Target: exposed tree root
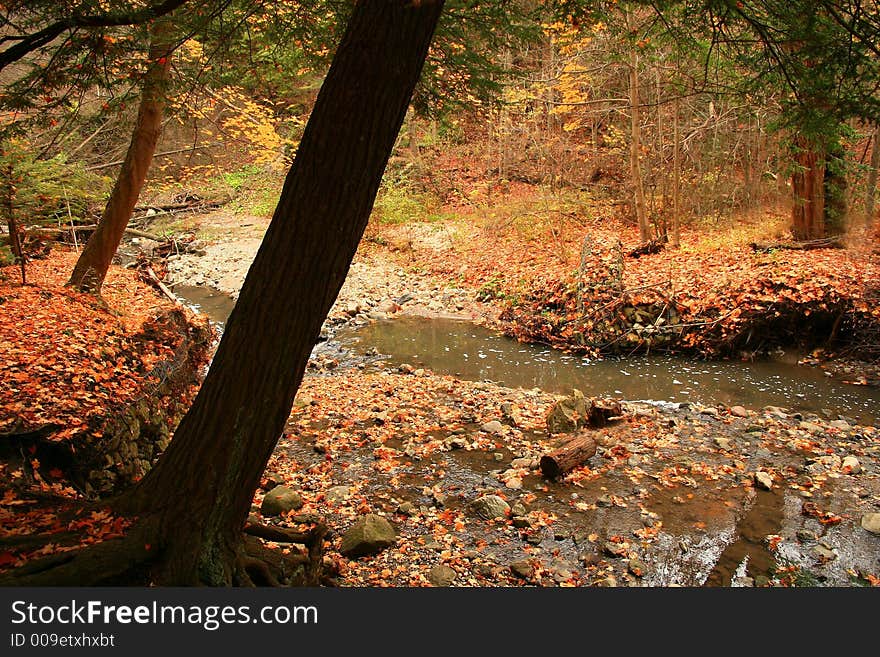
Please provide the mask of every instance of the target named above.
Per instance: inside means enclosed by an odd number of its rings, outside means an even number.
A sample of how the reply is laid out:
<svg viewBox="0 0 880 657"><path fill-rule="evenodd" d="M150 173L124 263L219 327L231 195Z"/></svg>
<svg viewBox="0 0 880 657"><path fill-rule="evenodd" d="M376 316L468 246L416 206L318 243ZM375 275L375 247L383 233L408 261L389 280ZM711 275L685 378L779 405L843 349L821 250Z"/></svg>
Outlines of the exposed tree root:
<svg viewBox="0 0 880 657"><path fill-rule="evenodd" d="M146 585L162 579L164 560L170 557L171 549L163 549L153 538L156 534L156 523L144 519L132 527L123 538L109 540L83 548L54 554L28 563L17 569L0 575L0 586L79 586ZM319 586L323 581L323 541L328 529L322 522L308 531L298 532L249 521L244 531L240 548L233 558L231 586ZM279 543L304 545L304 549L293 548L288 550L273 549L263 544L264 540ZM23 543L57 540L56 534L20 538Z"/></svg>

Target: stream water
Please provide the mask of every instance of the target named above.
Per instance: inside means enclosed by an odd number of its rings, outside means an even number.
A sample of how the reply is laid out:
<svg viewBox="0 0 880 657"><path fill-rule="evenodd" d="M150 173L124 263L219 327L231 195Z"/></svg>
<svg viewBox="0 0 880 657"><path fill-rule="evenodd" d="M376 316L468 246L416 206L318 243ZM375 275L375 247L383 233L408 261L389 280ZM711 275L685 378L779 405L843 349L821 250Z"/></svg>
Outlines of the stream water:
<svg viewBox="0 0 880 657"><path fill-rule="evenodd" d="M377 352L387 363L395 365L405 363L470 380L489 380L510 387L536 388L555 393L568 393L576 387L589 396L612 396L627 399L733 405L758 408L768 405L784 407L791 411L812 412L834 419L839 415L864 423L872 423L880 417L880 392L872 388L847 384L826 376L821 369L797 365L797 356L793 354L771 360L745 361L702 361L660 355L587 360L541 346L524 344L472 323L448 319L429 319L417 317L402 317L391 320L374 322L364 327L342 329L335 334L332 344L359 356ZM226 295L210 288L177 286L174 293L222 326L235 303Z"/></svg>

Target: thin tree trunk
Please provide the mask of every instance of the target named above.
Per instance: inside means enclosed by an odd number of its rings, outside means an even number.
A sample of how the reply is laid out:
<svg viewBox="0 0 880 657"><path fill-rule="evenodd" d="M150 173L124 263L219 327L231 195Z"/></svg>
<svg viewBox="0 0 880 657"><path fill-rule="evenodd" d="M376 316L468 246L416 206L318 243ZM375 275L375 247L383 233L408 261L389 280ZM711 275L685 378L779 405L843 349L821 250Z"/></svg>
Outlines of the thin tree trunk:
<svg viewBox="0 0 880 657"><path fill-rule="evenodd" d="M145 515L160 512L157 549L162 551L162 570L156 573L156 583L225 585L235 580L236 556L241 551L241 533L260 477L282 431L320 328L342 285L369 218L379 185L422 67L443 3L437 0L356 2L350 21L315 104L275 212L228 322L209 372L189 412L181 422L170 445L157 465L119 506Z"/></svg>
<svg viewBox="0 0 880 657"><path fill-rule="evenodd" d="M880 169L880 125L878 125L873 132L873 142L870 161L870 168L866 185L865 210L865 225L869 230L873 227L874 221L875 205L877 193L878 169Z"/></svg>
<svg viewBox="0 0 880 657"><path fill-rule="evenodd" d="M99 295L104 280L138 199L156 148L162 125L165 87L169 77L172 23L169 17L157 19L151 30L151 42L148 58L148 69L144 77L139 109L130 144L113 189L104 210L98 227L86 244L76 263L67 285Z"/></svg>
<svg viewBox="0 0 880 657"><path fill-rule="evenodd" d="M630 170L634 192L635 209L642 243L648 243L651 239L651 231L647 219L645 198L640 163L641 140L640 133L640 118L638 76L638 54L633 49L630 59L629 82L631 122Z"/></svg>
<svg viewBox="0 0 880 657"><path fill-rule="evenodd" d="M672 229L672 246L677 247L680 245L680 196L681 168L680 153L681 149L680 138L680 123L679 119L680 101L677 95L673 105L673 196Z"/></svg>

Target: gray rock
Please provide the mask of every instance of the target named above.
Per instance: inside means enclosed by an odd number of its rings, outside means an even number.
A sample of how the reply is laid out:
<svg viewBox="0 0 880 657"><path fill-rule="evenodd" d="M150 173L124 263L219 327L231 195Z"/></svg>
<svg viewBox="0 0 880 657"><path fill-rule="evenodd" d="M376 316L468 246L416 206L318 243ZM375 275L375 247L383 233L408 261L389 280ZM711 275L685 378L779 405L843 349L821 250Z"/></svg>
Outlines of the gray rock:
<svg viewBox="0 0 880 657"><path fill-rule="evenodd" d="M830 561L837 558L837 554L832 550L820 544L815 546L811 549L810 554L817 560L823 562Z"/></svg>
<svg viewBox="0 0 880 657"><path fill-rule="evenodd" d="M773 486L773 480L770 474L764 471L757 471L754 476L755 485L765 490L771 490Z"/></svg>
<svg viewBox="0 0 880 657"><path fill-rule="evenodd" d="M276 486L264 496L261 507L261 514L264 516L280 516L292 511L300 509L304 503L301 495L297 492L285 486Z"/></svg>
<svg viewBox="0 0 880 657"><path fill-rule="evenodd" d="M841 465L844 470L848 470L852 474L856 474L860 473L862 469L859 461L856 457L852 456L846 456L842 461Z"/></svg>
<svg viewBox="0 0 880 657"><path fill-rule="evenodd" d="M486 519L505 518L510 511L510 507L504 499L496 495L485 495L472 502L472 507L476 514L482 518Z"/></svg>
<svg viewBox="0 0 880 657"><path fill-rule="evenodd" d="M880 513L867 513L862 516L860 524L863 529L875 534L880 534Z"/></svg>
<svg viewBox="0 0 880 657"><path fill-rule="evenodd" d="M606 494L599 497L596 501L596 506L608 508L612 506L613 502L610 496Z"/></svg>
<svg viewBox="0 0 880 657"><path fill-rule="evenodd" d="M405 501L398 505L397 510L400 513L410 516L414 516L418 514L418 510L412 502L408 501Z"/></svg>
<svg viewBox="0 0 880 657"><path fill-rule="evenodd" d="M395 543L396 535L393 526L384 518L375 514L368 514L358 519L343 535L340 551L343 555L350 557L358 557L377 553Z"/></svg>
<svg viewBox="0 0 880 657"><path fill-rule="evenodd" d="M834 420L828 423L829 427L845 430L851 429L851 424L844 420Z"/></svg>
<svg viewBox="0 0 880 657"><path fill-rule="evenodd" d="M504 425L497 420L493 420L486 423L481 426L481 431L497 435L503 435L504 431Z"/></svg>
<svg viewBox="0 0 880 657"><path fill-rule="evenodd" d="M535 573L535 566L528 560L523 560L515 561L510 564L510 569L513 574L523 579L527 580L533 578Z"/></svg>
<svg viewBox="0 0 880 657"><path fill-rule="evenodd" d="M746 418L749 415L747 410L742 406L737 405L730 408L730 414L736 417Z"/></svg>
<svg viewBox="0 0 880 657"><path fill-rule="evenodd" d="M646 564L638 559L630 559L628 563L628 571L632 574L638 577L643 577L647 572L647 568Z"/></svg>
<svg viewBox="0 0 880 657"><path fill-rule="evenodd" d="M514 516L512 519L512 523L514 527L519 529L523 529L531 527L531 522L527 517L523 516Z"/></svg>
<svg viewBox="0 0 880 657"><path fill-rule="evenodd" d="M725 450L729 450L731 447L731 439L724 437L716 437L714 440L715 444L721 449Z"/></svg>
<svg viewBox="0 0 880 657"><path fill-rule="evenodd" d="M525 505L520 501L515 501L511 506L511 515L518 516L523 516L527 514L527 510Z"/></svg>
<svg viewBox="0 0 880 657"><path fill-rule="evenodd" d="M572 396L560 399L553 404L546 420L547 431L551 434L573 432L583 425L588 412L585 398L580 390L574 389Z"/></svg>
<svg viewBox="0 0 880 657"><path fill-rule="evenodd" d="M434 586L443 587L450 586L455 579L457 575L456 571L450 567L444 564L440 564L431 569L428 575L428 579Z"/></svg>
<svg viewBox="0 0 880 657"><path fill-rule="evenodd" d="M719 413L718 409L713 407L705 407L700 410L700 415L705 415L713 417L718 417Z"/></svg>
<svg viewBox="0 0 880 657"><path fill-rule="evenodd" d="M626 546L620 543L615 543L610 541L606 541L603 546L603 551L607 554L614 557L621 557L626 556L627 552Z"/></svg>
<svg viewBox="0 0 880 657"><path fill-rule="evenodd" d="M351 495L351 488L348 486L341 485L329 488L326 493L326 499L331 502L336 503L340 503L346 500Z"/></svg>
<svg viewBox="0 0 880 657"><path fill-rule="evenodd" d="M808 530L800 529L802 530L797 530L796 535L797 539L801 542L809 542L816 541L818 537L815 532Z"/></svg>

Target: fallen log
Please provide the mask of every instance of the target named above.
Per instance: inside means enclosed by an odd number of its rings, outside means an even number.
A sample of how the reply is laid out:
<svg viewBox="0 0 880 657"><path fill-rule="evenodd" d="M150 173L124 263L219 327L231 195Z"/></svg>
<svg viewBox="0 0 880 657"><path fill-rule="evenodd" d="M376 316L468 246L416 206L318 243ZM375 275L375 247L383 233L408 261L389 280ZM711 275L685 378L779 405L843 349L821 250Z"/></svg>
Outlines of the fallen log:
<svg viewBox="0 0 880 657"><path fill-rule="evenodd" d="M751 249L756 252L770 252L776 250L797 250L834 249L844 249L846 246L841 237L829 237L814 240L789 242L754 242L750 243Z"/></svg>
<svg viewBox="0 0 880 657"><path fill-rule="evenodd" d="M573 469L596 454L597 446L596 440L589 434L585 432L579 434L555 450L541 457L539 464L543 477L554 478Z"/></svg>

